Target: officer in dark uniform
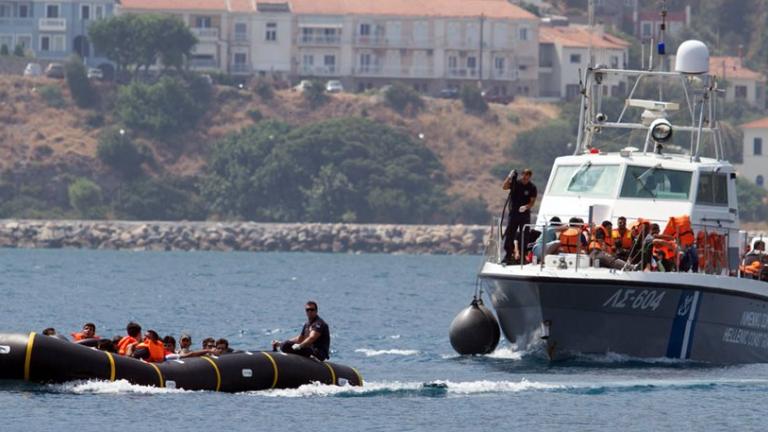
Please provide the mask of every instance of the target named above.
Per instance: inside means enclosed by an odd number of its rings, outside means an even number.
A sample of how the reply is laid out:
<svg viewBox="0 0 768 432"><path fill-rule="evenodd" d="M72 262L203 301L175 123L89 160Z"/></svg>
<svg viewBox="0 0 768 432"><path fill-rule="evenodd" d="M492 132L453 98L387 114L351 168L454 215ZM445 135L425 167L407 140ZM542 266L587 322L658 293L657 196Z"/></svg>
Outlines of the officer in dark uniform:
<svg viewBox="0 0 768 432"><path fill-rule="evenodd" d="M273 349L277 350L278 346L282 352L302 355L306 357L314 357L319 360L323 361L329 359L330 345L330 332L329 327L325 321L319 317L317 303L313 301L308 301L305 306L305 310L308 320L303 326L301 333L297 336L283 342L277 341L273 341Z"/></svg>
<svg viewBox="0 0 768 432"><path fill-rule="evenodd" d="M508 224L504 234L504 243L505 255L503 262L509 264L513 262L519 262L519 256L515 252L515 246L514 241L520 242L523 228L526 224L530 224L530 209L534 206L537 196L537 187L531 182L532 172L530 169L524 169L520 179L517 178L517 172L513 169L505 179L503 185L503 190L509 190L508 206L509 210ZM519 244L517 248L521 248L525 245Z"/></svg>

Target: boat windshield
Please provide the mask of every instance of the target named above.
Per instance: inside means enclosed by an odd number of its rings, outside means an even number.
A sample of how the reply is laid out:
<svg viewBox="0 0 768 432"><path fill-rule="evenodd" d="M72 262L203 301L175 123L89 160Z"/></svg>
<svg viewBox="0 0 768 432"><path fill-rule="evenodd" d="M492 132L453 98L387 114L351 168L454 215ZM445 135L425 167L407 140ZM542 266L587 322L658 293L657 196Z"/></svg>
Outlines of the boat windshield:
<svg viewBox="0 0 768 432"><path fill-rule="evenodd" d="M548 194L553 195L566 196L609 197L613 195L618 181L619 171L619 165L595 165L590 163L586 163L581 165L565 166L557 166L552 183Z"/></svg>
<svg viewBox="0 0 768 432"><path fill-rule="evenodd" d="M628 166L621 191L621 198L648 198L664 200L689 200L692 173L688 171L683 171L664 169L654 167Z"/></svg>

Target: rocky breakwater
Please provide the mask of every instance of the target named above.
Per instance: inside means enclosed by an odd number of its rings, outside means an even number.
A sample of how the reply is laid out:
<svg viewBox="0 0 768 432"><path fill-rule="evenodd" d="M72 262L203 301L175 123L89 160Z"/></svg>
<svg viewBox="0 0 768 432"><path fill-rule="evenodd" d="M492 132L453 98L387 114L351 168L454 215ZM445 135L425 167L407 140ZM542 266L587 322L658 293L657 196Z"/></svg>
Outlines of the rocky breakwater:
<svg viewBox="0 0 768 432"><path fill-rule="evenodd" d="M482 254L489 235L489 227L472 225L385 225L300 223L290 224L240 222L157 222L0 220L0 247L37 248L75 248L145 250L166 251L174 250L253 251L299 251L359 253Z"/></svg>

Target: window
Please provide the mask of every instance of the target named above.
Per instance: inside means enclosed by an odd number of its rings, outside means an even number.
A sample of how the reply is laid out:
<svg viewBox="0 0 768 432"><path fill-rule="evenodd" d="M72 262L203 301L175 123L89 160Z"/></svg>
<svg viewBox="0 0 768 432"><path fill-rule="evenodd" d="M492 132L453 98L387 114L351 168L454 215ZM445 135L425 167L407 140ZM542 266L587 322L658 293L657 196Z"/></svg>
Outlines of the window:
<svg viewBox="0 0 768 432"><path fill-rule="evenodd" d="M13 36L11 35L0 35L0 47L5 47L7 50L12 51L14 47L13 44Z"/></svg>
<svg viewBox="0 0 768 432"><path fill-rule="evenodd" d="M467 59L466 64L468 69L475 69L477 66L477 61L476 57L472 56L468 56Z"/></svg>
<svg viewBox="0 0 768 432"><path fill-rule="evenodd" d="M212 23L211 17L207 16L199 16L195 18L195 27L198 28L210 28Z"/></svg>
<svg viewBox="0 0 768 432"><path fill-rule="evenodd" d="M94 8L94 19L100 19L104 18L104 6L102 5L95 5Z"/></svg>
<svg viewBox="0 0 768 432"><path fill-rule="evenodd" d="M570 63L581 63L581 54L571 54L570 57Z"/></svg>
<svg viewBox="0 0 768 432"><path fill-rule="evenodd" d="M324 65L327 71L327 72L332 73L335 71L335 55L325 55L324 58Z"/></svg>
<svg viewBox="0 0 768 432"><path fill-rule="evenodd" d="M57 52L62 52L66 51L66 46L65 37L62 35L55 35L57 36L53 36L52 43L53 41L52 50L52 51Z"/></svg>
<svg viewBox="0 0 768 432"><path fill-rule="evenodd" d="M762 187L764 186L764 179L762 175L758 175L756 178L756 185Z"/></svg>
<svg viewBox="0 0 768 432"><path fill-rule="evenodd" d="M46 10L46 18L58 18L59 16L59 5L54 4L52 5L47 5Z"/></svg>
<svg viewBox="0 0 768 432"><path fill-rule="evenodd" d="M313 66L314 62L314 56L311 54L304 54L303 56L302 63L305 68L309 68Z"/></svg>
<svg viewBox="0 0 768 432"><path fill-rule="evenodd" d="M367 53L360 55L360 71L365 72L369 71L369 70L371 63L371 55Z"/></svg>
<svg viewBox="0 0 768 432"><path fill-rule="evenodd" d="M762 138L758 137L755 137L753 141L753 155L757 156L762 155Z"/></svg>
<svg viewBox="0 0 768 432"><path fill-rule="evenodd" d="M727 183L727 174L718 174L711 172L701 172L697 192L696 203L699 204L721 206L728 206Z"/></svg>
<svg viewBox="0 0 768 432"><path fill-rule="evenodd" d="M630 166L627 169L620 196L626 198L649 198L663 200L689 200L692 172L663 169L654 167Z"/></svg>
<svg viewBox="0 0 768 432"><path fill-rule="evenodd" d="M617 69L619 66L619 57L617 56L611 56L610 59L610 64L611 68Z"/></svg>
<svg viewBox="0 0 768 432"><path fill-rule="evenodd" d="M747 97L747 87L742 85L737 85L734 87L735 97L737 99L746 99Z"/></svg>
<svg viewBox="0 0 768 432"><path fill-rule="evenodd" d="M505 60L504 58L496 57L494 60L494 66L497 71L502 72L505 68Z"/></svg>
<svg viewBox="0 0 768 432"><path fill-rule="evenodd" d="M18 14L20 18L27 18L32 17L31 12L29 5L19 5L18 10Z"/></svg>
<svg viewBox="0 0 768 432"><path fill-rule="evenodd" d="M371 32L371 28L370 24L360 24L360 30L359 32L360 36L369 36Z"/></svg>
<svg viewBox="0 0 768 432"><path fill-rule="evenodd" d="M40 50L46 52L51 50L50 47L50 37L48 36L41 36L40 41Z"/></svg>
<svg viewBox="0 0 768 432"><path fill-rule="evenodd" d="M265 39L266 41L270 41L272 42L277 41L277 23L271 22L266 24L266 28Z"/></svg>
<svg viewBox="0 0 768 432"><path fill-rule="evenodd" d="M234 64L237 65L245 65L246 63L247 57L245 53L235 53L234 56Z"/></svg>
<svg viewBox="0 0 768 432"><path fill-rule="evenodd" d="M449 69L456 69L458 66L458 58L455 56L449 56L448 59L448 65Z"/></svg>
<svg viewBox="0 0 768 432"><path fill-rule="evenodd" d="M4 4L0 4L0 17L9 17L11 16L11 12L10 5Z"/></svg>
<svg viewBox="0 0 768 432"><path fill-rule="evenodd" d="M642 36L645 37L650 37L652 32L652 24L645 21L642 25Z"/></svg>
<svg viewBox="0 0 768 432"><path fill-rule="evenodd" d="M528 39L528 29L524 27L519 29L519 39L522 41L527 41Z"/></svg>
<svg viewBox="0 0 768 432"><path fill-rule="evenodd" d="M620 167L617 165L587 165L575 166L558 166L548 194L562 196L609 197L613 195L619 178Z"/></svg>
<svg viewBox="0 0 768 432"><path fill-rule="evenodd" d="M17 35L16 42L16 46L21 46L24 50L28 50L31 49L32 41L32 36L28 35Z"/></svg>
<svg viewBox="0 0 768 432"><path fill-rule="evenodd" d="M524 65L519 65L518 68L520 71L526 71L528 69L527 65L522 64Z"/></svg>
<svg viewBox="0 0 768 432"><path fill-rule="evenodd" d="M240 23L235 23L235 40L239 41L243 41L247 40L247 25L246 23L242 23L238 22Z"/></svg>
<svg viewBox="0 0 768 432"><path fill-rule="evenodd" d="M81 5L81 19L84 20L89 20L91 17L90 11L91 13L90 5L84 5Z"/></svg>

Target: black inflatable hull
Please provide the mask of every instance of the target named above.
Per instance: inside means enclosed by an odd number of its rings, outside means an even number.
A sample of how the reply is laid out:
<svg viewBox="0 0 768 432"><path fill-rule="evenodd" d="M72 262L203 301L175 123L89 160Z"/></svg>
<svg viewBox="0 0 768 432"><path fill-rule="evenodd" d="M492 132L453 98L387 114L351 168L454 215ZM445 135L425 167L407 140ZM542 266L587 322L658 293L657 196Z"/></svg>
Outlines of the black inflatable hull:
<svg viewBox="0 0 768 432"><path fill-rule="evenodd" d="M11 380L23 380L42 383L92 379L109 380L126 380L133 384L191 390L205 390L235 392L281 388L294 388L313 382L334 385L362 386L363 380L359 373L353 368L328 362L322 362L296 355L271 352L239 352L216 357L199 357L168 361L155 364L103 351L32 332L28 334L0 334L0 379Z"/></svg>

